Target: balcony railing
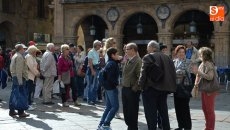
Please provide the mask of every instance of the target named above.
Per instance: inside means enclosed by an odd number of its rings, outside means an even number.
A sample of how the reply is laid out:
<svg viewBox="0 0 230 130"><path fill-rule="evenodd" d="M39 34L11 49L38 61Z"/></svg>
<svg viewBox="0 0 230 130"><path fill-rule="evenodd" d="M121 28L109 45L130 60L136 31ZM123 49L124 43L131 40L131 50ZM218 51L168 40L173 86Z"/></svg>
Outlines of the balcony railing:
<svg viewBox="0 0 230 130"><path fill-rule="evenodd" d="M64 4L67 3L83 3L96 2L103 2L112 1L110 0L60 0L60 2Z"/></svg>

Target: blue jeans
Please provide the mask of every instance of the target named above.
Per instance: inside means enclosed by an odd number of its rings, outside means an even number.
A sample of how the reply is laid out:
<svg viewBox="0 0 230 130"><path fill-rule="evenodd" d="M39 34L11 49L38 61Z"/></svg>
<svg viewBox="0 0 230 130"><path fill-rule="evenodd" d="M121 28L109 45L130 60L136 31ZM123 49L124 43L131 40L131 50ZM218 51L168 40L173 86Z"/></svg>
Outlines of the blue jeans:
<svg viewBox="0 0 230 130"><path fill-rule="evenodd" d="M97 94L98 85L98 81L97 77L99 72L96 68L95 70L96 72L95 76L92 76L91 72L88 72L86 77L87 79L88 94L88 98L87 96L88 100L87 98L88 103L90 102L94 102L94 103L96 102ZM87 71L90 71L89 67Z"/></svg>
<svg viewBox="0 0 230 130"><path fill-rule="evenodd" d="M105 109L99 125L101 126L103 123L105 126L109 126L112 119L113 119L119 108L118 90L117 87L116 89L110 90L105 90L106 106L106 108Z"/></svg>

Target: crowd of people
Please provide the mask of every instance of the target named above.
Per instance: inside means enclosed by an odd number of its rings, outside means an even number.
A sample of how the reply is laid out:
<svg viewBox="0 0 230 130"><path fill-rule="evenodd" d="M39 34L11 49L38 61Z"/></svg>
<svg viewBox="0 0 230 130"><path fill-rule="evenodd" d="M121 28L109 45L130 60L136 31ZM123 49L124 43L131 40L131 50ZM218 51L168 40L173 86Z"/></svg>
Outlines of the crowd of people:
<svg viewBox="0 0 230 130"><path fill-rule="evenodd" d="M118 86L122 86L121 95L124 120L129 130L138 130L138 116L140 96L142 97L145 115L149 130L156 130L158 128L165 130L170 130L170 126L167 103L167 98L169 94L173 93L176 117L177 117L178 127L176 130L192 130L192 124L189 103L192 96L191 92L199 86L206 85L200 83L200 79L213 80L216 72L212 58L212 50L204 46L198 50L193 46L192 42L186 43L186 46L182 45L178 45L172 52L171 56L167 55L167 46L159 43L153 40L148 43L147 48L147 54L142 58L139 56L137 44L133 43L126 44L123 49L124 56L119 55L120 50L117 49L117 44L115 39L111 37L102 41L95 40L92 47L86 53L81 45L76 46L72 43L68 44L63 44L59 47L52 43L46 44L46 50L43 54L36 46L36 42L31 41L28 43L28 47L21 43L17 43L13 52L10 57L11 61L7 66L5 63L4 57L0 54L0 71L6 68L13 84L9 105L9 115L13 117L17 116L24 118L29 116L24 110L32 110L36 109L34 105L34 98L42 98L44 105L53 105L52 99L53 93L53 85L55 81L62 82L64 85L60 89L60 94L56 94L61 97L62 107L69 107L68 100L72 99L75 106L81 106L78 100L79 96L90 105L101 103L103 98L105 103L105 109L98 126L98 130L111 130L110 123L119 110L119 91ZM201 90L201 94L202 108L204 112L206 123L206 130L215 130L215 113L214 109L217 92L208 93ZM15 99L16 94L25 91L26 95L19 98L24 98L27 105L19 107L17 103L21 99ZM100 73L102 72L105 80L102 85L98 82ZM24 90L15 91L19 88L27 88Z"/></svg>

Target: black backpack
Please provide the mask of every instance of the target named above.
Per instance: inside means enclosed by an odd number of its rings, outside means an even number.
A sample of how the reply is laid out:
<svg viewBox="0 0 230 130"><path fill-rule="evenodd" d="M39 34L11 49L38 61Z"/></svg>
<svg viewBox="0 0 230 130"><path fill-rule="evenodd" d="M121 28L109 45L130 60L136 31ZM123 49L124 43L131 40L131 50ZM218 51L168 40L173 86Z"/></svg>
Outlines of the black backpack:
<svg viewBox="0 0 230 130"><path fill-rule="evenodd" d="M160 57L160 60L162 67L157 63L156 62L156 61L153 55L151 54L149 54L149 55L153 62L149 63L148 64L146 72L147 77L153 82L159 82L163 79L164 75L164 71L162 59Z"/></svg>

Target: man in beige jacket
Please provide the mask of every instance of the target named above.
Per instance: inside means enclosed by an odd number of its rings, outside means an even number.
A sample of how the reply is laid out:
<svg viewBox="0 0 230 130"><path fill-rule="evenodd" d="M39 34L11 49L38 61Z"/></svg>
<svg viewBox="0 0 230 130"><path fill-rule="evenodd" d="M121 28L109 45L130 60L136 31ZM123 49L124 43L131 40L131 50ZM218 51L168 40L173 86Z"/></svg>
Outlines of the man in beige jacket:
<svg viewBox="0 0 230 130"><path fill-rule="evenodd" d="M19 117L26 117L30 115L28 114L26 114L23 109L18 110L18 113L16 112L15 111L13 98L14 90L18 88L15 87L26 87L25 82L28 78L27 75L27 71L28 69L26 63L25 65L25 60L23 56L24 52L25 52L24 47L26 45L18 44L15 47L16 52L13 56L11 60L10 69L10 70L12 77L13 84L12 86L12 90L9 103L9 107L10 111L9 110L9 115L14 118L17 115L19 115ZM24 98L27 98L27 95L25 95ZM19 100L24 100L22 99L16 99ZM28 99L23 99L26 100Z"/></svg>

